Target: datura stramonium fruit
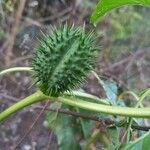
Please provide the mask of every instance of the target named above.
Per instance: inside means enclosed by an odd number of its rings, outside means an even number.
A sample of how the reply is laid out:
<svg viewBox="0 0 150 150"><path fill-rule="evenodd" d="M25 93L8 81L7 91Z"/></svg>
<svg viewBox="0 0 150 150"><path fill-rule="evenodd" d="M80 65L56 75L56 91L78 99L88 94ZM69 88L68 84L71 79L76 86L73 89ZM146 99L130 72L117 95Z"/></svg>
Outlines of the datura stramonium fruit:
<svg viewBox="0 0 150 150"><path fill-rule="evenodd" d="M65 26L55 27L50 29L52 30L48 33L44 33L36 49L35 48L35 53L32 62L33 71L34 71L33 75L34 79L37 84L39 88L45 95L58 96L64 92L66 91L70 91L76 88L84 81L85 77L90 70L92 70L92 68L96 59L98 49L95 45L95 39L96 39L93 33L86 33L84 29L80 27L77 28L73 26L63 25Z"/></svg>

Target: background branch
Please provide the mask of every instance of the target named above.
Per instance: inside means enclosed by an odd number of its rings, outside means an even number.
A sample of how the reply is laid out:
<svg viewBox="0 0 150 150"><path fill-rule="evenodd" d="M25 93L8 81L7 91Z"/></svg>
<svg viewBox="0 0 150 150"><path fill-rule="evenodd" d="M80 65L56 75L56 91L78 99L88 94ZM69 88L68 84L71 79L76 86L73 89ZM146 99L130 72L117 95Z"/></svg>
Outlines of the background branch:
<svg viewBox="0 0 150 150"><path fill-rule="evenodd" d="M109 126L110 125L118 124L120 122L116 122L110 119L103 118L103 119L99 117L95 116L87 115L82 113L70 111L62 109L55 109L49 108L45 108L46 111L49 111L61 113L68 115L74 116L75 117L79 117L85 119L87 119L95 121L102 122ZM131 125L132 129L140 130L144 131L148 131L150 130L150 126L143 126L135 125ZM33 108L37 109L43 109L43 107L41 106L37 106Z"/></svg>
<svg viewBox="0 0 150 150"><path fill-rule="evenodd" d="M6 67L7 66L11 65L10 64L10 59L12 55L12 50L16 37L17 32L19 27L20 20L22 16L23 11L25 6L26 0L20 0L19 3L18 10L16 12L15 20L14 25L12 29L9 38L8 36L8 41L6 41L6 43L8 42L8 46L6 50L7 56L5 58Z"/></svg>

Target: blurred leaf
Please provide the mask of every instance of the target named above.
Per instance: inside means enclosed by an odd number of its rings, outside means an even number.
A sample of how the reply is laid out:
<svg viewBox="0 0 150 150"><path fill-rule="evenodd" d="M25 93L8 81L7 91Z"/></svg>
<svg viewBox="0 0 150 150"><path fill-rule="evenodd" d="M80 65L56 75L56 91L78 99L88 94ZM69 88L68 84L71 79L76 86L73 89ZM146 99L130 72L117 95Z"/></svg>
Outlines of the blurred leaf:
<svg viewBox="0 0 150 150"><path fill-rule="evenodd" d="M128 143L130 144L125 145L125 147L123 147L123 149L128 150L149 150L150 148L149 144L150 142L150 132L147 133L135 141L133 142Z"/></svg>
<svg viewBox="0 0 150 150"><path fill-rule="evenodd" d="M109 135L111 139L111 143L109 144L111 144L111 148L114 149L120 145L119 138L119 130L120 132L119 128L115 127L111 127L107 129Z"/></svg>
<svg viewBox="0 0 150 150"><path fill-rule="evenodd" d="M50 128L53 130L57 137L58 142L59 150L80 150L81 148L78 141L77 140L75 136L76 130L74 122L73 124L74 119L73 121L74 118L70 116L61 114L56 112L49 112L47 115L47 123L46 123L49 127ZM58 105L58 104L55 103L51 105L51 108L55 108L58 106L58 108L60 108ZM63 108L65 108L64 105Z"/></svg>
<svg viewBox="0 0 150 150"><path fill-rule="evenodd" d="M80 5L84 8L90 8L94 9L96 5L95 3L92 2L94 1L88 0L84 1L80 1Z"/></svg>
<svg viewBox="0 0 150 150"><path fill-rule="evenodd" d="M112 104L116 105L117 94L118 88L116 82L112 81L107 81L109 80L105 81L101 81L101 83L106 93L106 95L108 99L111 103Z"/></svg>
<svg viewBox="0 0 150 150"><path fill-rule="evenodd" d="M116 82L107 80L108 81L99 80L102 86L105 91L106 95L108 99L111 104L116 105L117 96L118 88Z"/></svg>
<svg viewBox="0 0 150 150"><path fill-rule="evenodd" d="M94 123L93 121L86 119L84 119L80 118L80 123L82 127L82 131L85 139L86 138L87 139L92 133L92 131ZM87 111L82 109L76 108L77 112L89 114L88 113Z"/></svg>
<svg viewBox="0 0 150 150"><path fill-rule="evenodd" d="M105 15L105 14L113 9L126 5L137 5L150 6L150 0L112 0L114 1L108 0L100 0L97 5L96 9L93 13L91 17L91 21L95 24L99 23L98 22L101 18L101 17Z"/></svg>
<svg viewBox="0 0 150 150"><path fill-rule="evenodd" d="M5 35L6 34L2 31L0 31L0 40L3 39L4 39Z"/></svg>
<svg viewBox="0 0 150 150"><path fill-rule="evenodd" d="M116 105L117 104L117 100L118 88L116 82L111 80L104 81L100 79L96 72L92 71L93 74L97 79L99 83L100 85L101 83L101 85L105 91L107 97L109 102L112 104Z"/></svg>
<svg viewBox="0 0 150 150"><path fill-rule="evenodd" d="M92 129L93 125L93 122L89 120L87 120L80 118L80 122L81 122L82 129L84 136L84 138L88 138L91 134Z"/></svg>

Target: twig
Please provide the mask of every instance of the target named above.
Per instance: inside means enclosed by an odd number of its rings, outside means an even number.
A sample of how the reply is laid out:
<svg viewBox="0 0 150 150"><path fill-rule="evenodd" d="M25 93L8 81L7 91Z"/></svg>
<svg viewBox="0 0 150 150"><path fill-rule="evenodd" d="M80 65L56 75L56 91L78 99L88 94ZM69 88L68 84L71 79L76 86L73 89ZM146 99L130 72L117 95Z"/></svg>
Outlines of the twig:
<svg viewBox="0 0 150 150"><path fill-rule="evenodd" d="M150 130L150 126L141 126L133 125L131 126L132 128L133 129L145 131L149 131Z"/></svg>
<svg viewBox="0 0 150 150"><path fill-rule="evenodd" d="M41 27L45 25L29 17L22 17L24 21L25 21L27 25L35 25Z"/></svg>
<svg viewBox="0 0 150 150"><path fill-rule="evenodd" d="M49 111L50 111L62 113L68 115L70 115L76 117L80 117L84 119L87 119L100 122L104 122L107 126L108 125L118 124L118 123L110 119L102 119L96 116L87 115L79 113L80 112L75 112L66 110L58 109L47 108L44 110ZM144 126L132 125L131 127L134 129L145 131L149 131L150 130L150 126ZM39 106L37 106L33 108L37 109L43 109L43 107Z"/></svg>
<svg viewBox="0 0 150 150"><path fill-rule="evenodd" d="M150 49L150 48L146 48L142 50L137 50L137 52L133 55L131 55L125 58L120 60L120 61L114 63L109 66L103 67L101 68L102 72L107 72L105 71L113 70L115 68L128 62L132 64L134 62L132 61L136 59L140 56L141 58L141 55L145 55L147 51L148 52ZM129 63L127 66L128 68Z"/></svg>
<svg viewBox="0 0 150 150"><path fill-rule="evenodd" d="M39 19L38 18L38 22L40 22L51 21L60 17L66 14L67 13L69 13L72 9L72 7L70 7L66 9L56 15L51 16Z"/></svg>
<svg viewBox="0 0 150 150"><path fill-rule="evenodd" d="M18 99L12 96L8 95L5 93L0 93L0 96L6 98L10 101L13 102L17 102L18 100Z"/></svg>
<svg viewBox="0 0 150 150"><path fill-rule="evenodd" d="M53 133L54 132L50 131L49 136L48 140L49 139L47 146L47 150L51 149L50 148L50 147L52 140Z"/></svg>
<svg viewBox="0 0 150 150"><path fill-rule="evenodd" d="M10 61L11 66L12 65L17 64L17 63L25 60L30 59L34 56L32 55L26 55L28 56L23 56Z"/></svg>
<svg viewBox="0 0 150 150"><path fill-rule="evenodd" d="M27 136L29 133L30 135L30 133L35 126L38 121L40 117L44 112L49 103L49 101L47 101L45 105L44 104L44 108L43 106L42 109L32 124L28 130L17 144L14 149L15 150L17 150L18 147L23 141Z"/></svg>
<svg viewBox="0 0 150 150"><path fill-rule="evenodd" d="M6 66L9 66L10 65L10 61L12 54L12 50L15 40L17 32L17 31L19 27L20 20L23 12L26 1L27 0L20 0L20 1L17 12L16 11L15 23L11 31L11 33L8 39L8 46L6 50L7 54L7 57L5 59Z"/></svg>

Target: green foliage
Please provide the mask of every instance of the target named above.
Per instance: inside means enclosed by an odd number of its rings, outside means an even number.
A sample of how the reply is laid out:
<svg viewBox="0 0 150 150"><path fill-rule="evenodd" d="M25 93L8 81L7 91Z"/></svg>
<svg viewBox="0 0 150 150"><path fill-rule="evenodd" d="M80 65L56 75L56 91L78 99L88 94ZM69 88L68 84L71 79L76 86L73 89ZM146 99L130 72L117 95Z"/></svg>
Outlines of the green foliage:
<svg viewBox="0 0 150 150"><path fill-rule="evenodd" d="M112 10L106 17L103 17L97 28L95 28L97 33L100 35L104 35L103 39L105 44L109 41L109 44L104 45L103 50L104 48L103 53L102 55L104 59L104 63L111 60L111 63L113 60L114 63L120 61L121 59L125 59L125 56L129 56L132 53L137 54L141 52L141 53L146 55L147 56L143 58L144 60L145 61L140 61L143 59L134 60L132 64L129 68L127 66L127 71L125 72L122 70L115 68L116 69L122 72L122 74L121 79L126 83L124 87L128 89L139 90L141 90L141 86L138 85L139 81L140 75L138 71L138 63L139 65L139 62L143 69L144 68L148 68L149 66L149 54L148 50L150 46L149 38L150 32L150 27L149 29L150 24L149 15L150 11L149 7L143 7L138 5L134 6L129 6L125 5L127 6L121 7L122 8ZM149 83L150 80L148 70L144 69L145 79L145 83ZM99 69L101 66L101 64L99 64Z"/></svg>
<svg viewBox="0 0 150 150"><path fill-rule="evenodd" d="M94 123L93 121L87 119L79 118L79 122L81 129L84 139L86 139L91 136ZM89 114L90 115L94 113L88 113L90 112L77 108L76 107L76 111L82 114L82 113L85 114Z"/></svg>
<svg viewBox="0 0 150 150"><path fill-rule="evenodd" d="M106 94L106 98L107 97L109 102L113 105L116 105L117 103L117 99L118 89L117 85L115 81L108 80L104 81L100 79L96 72L93 71L94 76L97 78L98 82L103 88Z"/></svg>
<svg viewBox="0 0 150 150"><path fill-rule="evenodd" d="M4 39L5 35L6 34L2 31L0 31L0 40Z"/></svg>
<svg viewBox="0 0 150 150"><path fill-rule="evenodd" d="M113 9L126 5L142 5L149 6L150 4L150 0L112 0L114 1L106 0L100 0L98 4L97 5L96 9L93 13L91 17L91 21L96 24L101 18L103 16L108 12Z"/></svg>
<svg viewBox="0 0 150 150"><path fill-rule="evenodd" d="M114 126L115 127L110 127L107 129L109 137L110 137L110 143L111 147L110 145L111 149L112 150L118 149L116 148L119 147L120 143L119 141L119 137L120 129L118 127Z"/></svg>
<svg viewBox="0 0 150 150"><path fill-rule="evenodd" d="M49 112L47 115L47 117L46 126L51 128L53 130L57 137L59 150L79 150L81 149L79 143L76 138L75 132L76 132L75 122L74 118L71 117L67 115L59 114L56 112ZM59 109L60 107L61 106L57 103L55 103L51 105L51 108L55 108ZM63 107L61 108L66 108L64 107Z"/></svg>
<svg viewBox="0 0 150 150"><path fill-rule="evenodd" d="M78 137L82 137L86 139L90 136L91 132L92 132L93 122L85 119L77 118L70 116L62 114L55 112L48 112L47 115L45 123L45 126L53 130L57 137L58 142L59 150L71 150L69 149L76 150L80 150L81 148L79 142L80 144L80 140L76 138ZM57 109L73 110L75 111L75 109L74 108L66 106L66 105L61 106L59 103L55 103L51 104L50 108ZM80 109L76 109L79 112L86 112Z"/></svg>
<svg viewBox="0 0 150 150"><path fill-rule="evenodd" d="M101 32L104 32L105 35L109 37L109 42L110 42L109 46L105 47L106 50L107 48L107 59L112 59L116 62L116 59L121 57L120 55L127 53L134 52L138 50L143 49L150 46L149 40L150 30L149 25L150 27L150 22L148 14L150 13L150 9L142 7L136 6L131 6L129 7L125 7L118 9L112 11L109 16L106 17L105 20L108 24L107 28L103 27ZM136 68L134 66L133 72L126 73L130 76L135 72L136 72ZM135 85L131 83L138 81L134 78L136 81L131 82L130 78L128 81L132 84L133 87ZM99 32L101 31L96 31Z"/></svg>
<svg viewBox="0 0 150 150"><path fill-rule="evenodd" d="M135 141L133 142L128 143L128 144L121 149L125 150L123 149L128 150L149 150L150 146L149 148L150 138L150 132L149 132L145 134L141 137Z"/></svg>
<svg viewBox="0 0 150 150"><path fill-rule="evenodd" d="M98 49L95 46L95 38L93 34L94 33L85 33L84 29L79 28L75 28L74 26L70 27L67 25L58 28L54 28L50 29L52 30L50 34L46 34L41 40L39 45L36 50L35 56L34 56L32 65L33 67L34 73L34 77L40 89L44 94L56 96L66 91L70 91L75 88L79 86L83 81L88 72L92 69L93 64L94 64Z"/></svg>

